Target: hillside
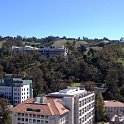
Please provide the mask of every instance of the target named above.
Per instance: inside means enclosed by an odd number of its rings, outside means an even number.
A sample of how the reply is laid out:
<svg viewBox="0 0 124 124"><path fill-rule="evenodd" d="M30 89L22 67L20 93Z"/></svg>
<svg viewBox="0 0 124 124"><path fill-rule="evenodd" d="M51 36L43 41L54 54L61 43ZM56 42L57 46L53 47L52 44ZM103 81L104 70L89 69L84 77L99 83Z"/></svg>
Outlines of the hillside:
<svg viewBox="0 0 124 124"><path fill-rule="evenodd" d="M52 45L53 46L62 45L66 45L67 42L71 43L76 42L76 44L74 45L79 46L80 45L87 44L87 42L82 40L78 41L70 40L57 40L59 41L55 41Z"/></svg>

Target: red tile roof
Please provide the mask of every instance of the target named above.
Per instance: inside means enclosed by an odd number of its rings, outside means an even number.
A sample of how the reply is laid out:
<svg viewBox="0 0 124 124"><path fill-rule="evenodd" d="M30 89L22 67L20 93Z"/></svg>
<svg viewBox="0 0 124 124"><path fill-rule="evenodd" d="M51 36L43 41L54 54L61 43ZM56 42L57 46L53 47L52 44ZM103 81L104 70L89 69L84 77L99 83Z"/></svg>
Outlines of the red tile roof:
<svg viewBox="0 0 124 124"><path fill-rule="evenodd" d="M69 112L69 108L68 110L64 105L59 102L52 100L54 99L48 98L43 102L45 103L40 104L42 103L38 104L40 103L36 103L32 102L35 100L32 98L30 98L28 99L22 103L18 105L12 109L12 112L21 113L33 114L40 115L47 115L45 116L52 115L61 115L65 113ZM35 111L27 111L27 107L29 110L30 108L34 110L38 110L37 112Z"/></svg>
<svg viewBox="0 0 124 124"><path fill-rule="evenodd" d="M103 106L108 107L124 107L124 103L117 101L104 101L105 105Z"/></svg>

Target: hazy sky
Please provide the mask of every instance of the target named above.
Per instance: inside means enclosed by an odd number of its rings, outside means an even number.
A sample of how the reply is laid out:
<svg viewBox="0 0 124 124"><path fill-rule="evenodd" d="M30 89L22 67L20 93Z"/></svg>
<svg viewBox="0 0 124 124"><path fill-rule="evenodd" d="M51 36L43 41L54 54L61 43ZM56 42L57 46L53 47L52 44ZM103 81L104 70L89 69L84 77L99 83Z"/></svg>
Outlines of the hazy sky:
<svg viewBox="0 0 124 124"><path fill-rule="evenodd" d="M106 37L112 39L120 39L120 37L124 37L124 0L0 0L0 35L3 36L15 36L19 35L29 37L35 36L36 37L45 37L50 35L63 37L62 36L72 37L76 38L85 36L89 38L101 38Z"/></svg>

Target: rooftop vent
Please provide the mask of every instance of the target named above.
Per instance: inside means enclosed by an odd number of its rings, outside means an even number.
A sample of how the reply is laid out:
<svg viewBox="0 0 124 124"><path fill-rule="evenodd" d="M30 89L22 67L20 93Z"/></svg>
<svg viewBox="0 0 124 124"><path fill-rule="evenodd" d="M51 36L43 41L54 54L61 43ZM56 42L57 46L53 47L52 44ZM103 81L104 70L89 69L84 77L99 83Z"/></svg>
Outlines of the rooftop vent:
<svg viewBox="0 0 124 124"><path fill-rule="evenodd" d="M34 99L34 103L36 103L40 104L44 103L44 102L46 99L46 97L35 97Z"/></svg>

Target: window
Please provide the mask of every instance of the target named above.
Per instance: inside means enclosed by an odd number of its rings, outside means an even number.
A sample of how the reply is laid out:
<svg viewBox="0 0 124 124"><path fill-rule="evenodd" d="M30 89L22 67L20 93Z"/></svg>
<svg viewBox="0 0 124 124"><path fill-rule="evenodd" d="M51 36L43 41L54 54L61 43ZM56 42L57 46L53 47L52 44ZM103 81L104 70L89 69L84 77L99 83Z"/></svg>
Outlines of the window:
<svg viewBox="0 0 124 124"><path fill-rule="evenodd" d="M24 118L22 118L22 121L24 121Z"/></svg>
<svg viewBox="0 0 124 124"><path fill-rule="evenodd" d="M48 121L45 121L45 123L48 123Z"/></svg>
<svg viewBox="0 0 124 124"><path fill-rule="evenodd" d="M82 110L82 114L84 114L84 107Z"/></svg>
<svg viewBox="0 0 124 124"><path fill-rule="evenodd" d="M21 113L18 113L18 115L21 115Z"/></svg>
<svg viewBox="0 0 124 124"><path fill-rule="evenodd" d="M40 122L40 120L37 120L37 122Z"/></svg>
<svg viewBox="0 0 124 124"><path fill-rule="evenodd" d="M79 107L81 107L81 101L79 101Z"/></svg>
<svg viewBox="0 0 124 124"><path fill-rule="evenodd" d="M25 110L29 111L40 112L40 109L38 109L28 108Z"/></svg>
<svg viewBox="0 0 124 124"><path fill-rule="evenodd" d="M86 106L84 109L85 113L86 111Z"/></svg>
<svg viewBox="0 0 124 124"><path fill-rule="evenodd" d="M36 121L36 119L33 119L34 124Z"/></svg>
<svg viewBox="0 0 124 124"><path fill-rule="evenodd" d="M29 119L29 122L32 122L32 119Z"/></svg>
<svg viewBox="0 0 124 124"><path fill-rule="evenodd" d="M20 118L17 119L20 120Z"/></svg>
<svg viewBox="0 0 124 124"><path fill-rule="evenodd" d="M25 118L25 121L28 121L28 118Z"/></svg>
<svg viewBox="0 0 124 124"><path fill-rule="evenodd" d="M79 116L81 116L81 110L79 110Z"/></svg>

